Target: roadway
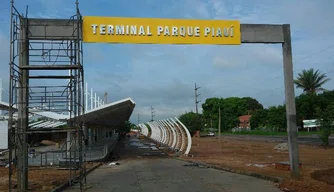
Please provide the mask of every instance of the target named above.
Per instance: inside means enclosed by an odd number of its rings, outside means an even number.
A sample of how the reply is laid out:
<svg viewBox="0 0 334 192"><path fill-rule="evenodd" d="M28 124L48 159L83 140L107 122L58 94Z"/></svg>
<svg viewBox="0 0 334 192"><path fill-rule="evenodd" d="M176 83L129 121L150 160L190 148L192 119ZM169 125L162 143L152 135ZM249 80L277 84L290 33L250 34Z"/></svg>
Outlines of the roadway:
<svg viewBox="0 0 334 192"><path fill-rule="evenodd" d="M86 191L97 191L130 192L143 191L175 192L179 191L185 192L204 191L208 192L225 191L248 192L256 191L271 192L279 192L280 190L271 182L251 177L222 171L204 167L186 166L190 164L183 161L170 158L160 150L152 150L148 142L132 137L119 142L113 155L119 157L117 161L121 165L110 165L107 163L95 170L87 176L87 187ZM77 184L64 191L70 192L79 191Z"/></svg>
<svg viewBox="0 0 334 192"><path fill-rule="evenodd" d="M223 137L234 138L245 140L261 141L272 142L288 142L288 140L287 136L266 136L248 135L223 135ZM312 135L314 136L299 136L298 139L298 143L301 144L317 145L321 145L322 143L321 139L316 135ZM334 146L334 138L333 136L329 138L330 145Z"/></svg>

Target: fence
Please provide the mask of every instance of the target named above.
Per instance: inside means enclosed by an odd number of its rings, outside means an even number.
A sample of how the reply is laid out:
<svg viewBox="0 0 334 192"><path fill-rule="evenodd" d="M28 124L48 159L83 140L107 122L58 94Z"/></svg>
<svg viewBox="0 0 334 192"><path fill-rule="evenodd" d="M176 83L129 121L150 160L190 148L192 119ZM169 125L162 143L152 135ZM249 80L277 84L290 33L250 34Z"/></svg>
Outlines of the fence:
<svg viewBox="0 0 334 192"><path fill-rule="evenodd" d="M27 155L29 156L28 161L29 166L59 166L59 165L61 161L65 161L65 159L74 160L78 158L79 157L79 153L78 152L74 153L74 149L73 151L57 150L52 150L54 151L35 152L31 152ZM119 139L119 135L115 133L112 137L104 140L98 144L93 145L86 147L85 151L86 153L85 157L85 161L96 161L105 159L113 150L117 143Z"/></svg>

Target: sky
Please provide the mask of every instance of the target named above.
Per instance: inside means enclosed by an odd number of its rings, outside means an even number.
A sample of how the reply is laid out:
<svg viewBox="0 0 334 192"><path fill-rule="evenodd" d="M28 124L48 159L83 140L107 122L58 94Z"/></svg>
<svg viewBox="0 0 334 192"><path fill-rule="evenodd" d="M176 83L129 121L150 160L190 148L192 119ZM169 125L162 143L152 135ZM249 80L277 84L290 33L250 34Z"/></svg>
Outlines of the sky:
<svg viewBox="0 0 334 192"><path fill-rule="evenodd" d="M94 89L101 98L104 92L108 92L108 102L116 101L130 96L137 103L131 118L132 123L137 123L138 113L140 117L140 122L145 122L151 119L151 105L155 111L155 119L163 119L169 117L174 117L186 112L195 111L194 89L195 83L200 86L199 93L200 107L207 97L242 97L249 96L255 98L266 107L284 103L284 89L282 51L281 45L259 44L252 44L232 46L202 45L147 45L125 44L84 44L84 58L85 80L90 88ZM259 24L291 24L294 73L295 78L302 69L315 68L326 74L331 78L334 73L334 23L333 0L283 0L279 1L273 0L168 0L164 1L150 0L125 1L121 0L81 0L78 5L83 16L143 17L148 18L188 18L199 19L238 20L242 23ZM21 13L25 13L28 4L28 17L47 18L69 18L75 14L75 0L15 0L15 6ZM0 2L0 76L4 79L5 87L8 91L9 32L9 0ZM334 79L325 85L325 89L333 89ZM295 95L301 94L301 90L295 89Z"/></svg>

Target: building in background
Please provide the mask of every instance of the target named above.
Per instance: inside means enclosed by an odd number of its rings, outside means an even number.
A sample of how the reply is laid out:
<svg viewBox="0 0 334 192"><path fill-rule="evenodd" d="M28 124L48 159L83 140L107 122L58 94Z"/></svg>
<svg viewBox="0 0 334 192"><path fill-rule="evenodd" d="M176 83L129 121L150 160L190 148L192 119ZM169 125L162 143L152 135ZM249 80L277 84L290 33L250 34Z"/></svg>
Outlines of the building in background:
<svg viewBox="0 0 334 192"><path fill-rule="evenodd" d="M251 115L242 115L244 116L239 116L239 128L243 128L250 129L250 123Z"/></svg>

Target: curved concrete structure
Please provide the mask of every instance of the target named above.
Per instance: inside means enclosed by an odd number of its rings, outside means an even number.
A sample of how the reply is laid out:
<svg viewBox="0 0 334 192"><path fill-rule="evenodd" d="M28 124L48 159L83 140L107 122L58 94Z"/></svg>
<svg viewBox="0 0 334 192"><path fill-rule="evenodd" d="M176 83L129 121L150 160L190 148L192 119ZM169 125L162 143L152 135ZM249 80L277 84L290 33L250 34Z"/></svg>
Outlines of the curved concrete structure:
<svg viewBox="0 0 334 192"><path fill-rule="evenodd" d="M160 120L140 124L138 126L141 130L141 134L149 138L162 145L166 146L171 149L182 153L185 155L188 155L191 149L192 141L191 136L189 131L186 127L179 119L175 117L176 118L172 118ZM149 130L146 124L151 127L151 132L149 132Z"/></svg>

